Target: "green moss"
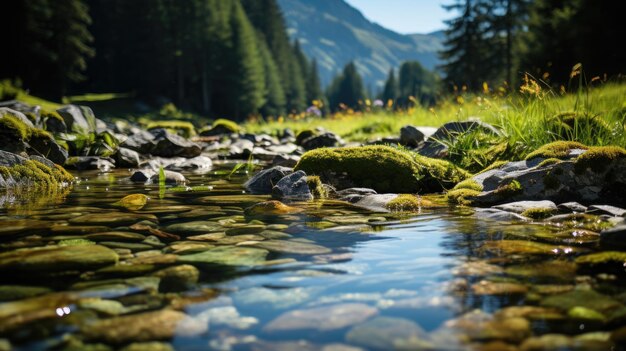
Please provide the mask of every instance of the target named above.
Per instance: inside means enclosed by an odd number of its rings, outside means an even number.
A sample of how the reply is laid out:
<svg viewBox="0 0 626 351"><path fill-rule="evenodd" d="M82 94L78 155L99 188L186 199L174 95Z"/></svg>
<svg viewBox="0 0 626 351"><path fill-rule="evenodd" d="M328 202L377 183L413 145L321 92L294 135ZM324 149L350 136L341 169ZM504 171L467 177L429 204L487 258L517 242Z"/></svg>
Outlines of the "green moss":
<svg viewBox="0 0 626 351"><path fill-rule="evenodd" d="M583 149L585 150L589 148L581 143L570 141L556 141L551 143L544 145L527 155L526 160L528 160L539 157L542 158L549 159L553 158L560 159L567 157L571 149Z"/></svg>
<svg viewBox="0 0 626 351"><path fill-rule="evenodd" d="M342 179L346 180L355 186L372 188L380 192L409 192L416 193L420 191L433 192L441 191L444 187L453 185L469 177L469 174L446 161L432 159L402 151L388 146L362 146L364 147L328 148L315 149L304 154L294 169L304 171L308 174L320 176L323 181L332 183Z"/></svg>
<svg viewBox="0 0 626 351"><path fill-rule="evenodd" d="M485 168L476 174L479 174L487 172L491 170L499 168L504 165L510 162L511 161L507 161L504 160L500 161L496 161L494 162L489 166Z"/></svg>
<svg viewBox="0 0 626 351"><path fill-rule="evenodd" d="M303 141L312 136L314 136L318 134L313 130L304 130L300 132L299 132L296 137L296 142L295 140L296 145L302 145Z"/></svg>
<svg viewBox="0 0 626 351"><path fill-rule="evenodd" d="M542 168L540 167L545 167L550 165L557 164L562 162L563 161L557 158L550 158L543 160L537 167Z"/></svg>
<svg viewBox="0 0 626 351"><path fill-rule="evenodd" d="M387 203L385 206L387 209L393 212L415 212L420 210L421 204L419 198L413 195L409 194L399 194L397 197Z"/></svg>
<svg viewBox="0 0 626 351"><path fill-rule="evenodd" d="M575 172L580 173L584 172L586 169L590 169L595 172L601 172L606 169L607 165L611 164L614 160L626 157L626 150L623 148L615 146L603 146L601 147L593 147L577 158L575 164Z"/></svg>
<svg viewBox="0 0 626 351"><path fill-rule="evenodd" d="M555 210L551 208L531 208L526 210L521 214L521 215L529 218L538 220L539 219L544 219L549 217L555 213Z"/></svg>
<svg viewBox="0 0 626 351"><path fill-rule="evenodd" d="M9 167L3 166L0 167L0 174L5 178L11 178L18 182L24 182L28 185L38 188L57 188L64 183L71 183L75 179L68 172L58 165L54 165L54 168L49 167L42 163L34 160L27 160L22 164Z"/></svg>
<svg viewBox="0 0 626 351"><path fill-rule="evenodd" d="M626 263L626 252L612 251L607 251L603 252L595 253L578 257L575 261L578 264L593 265L604 264L617 263L621 265Z"/></svg>
<svg viewBox="0 0 626 351"><path fill-rule="evenodd" d="M319 176L307 176L306 181L309 188L315 199L323 199L327 198L328 195L326 189L324 188Z"/></svg>
<svg viewBox="0 0 626 351"><path fill-rule="evenodd" d="M562 138L568 140L579 140L582 138L589 138L606 137L611 135L612 131L610 126L601 116L597 115L593 116L586 113L572 112L563 112L552 118L548 127L552 133L558 135Z"/></svg>
<svg viewBox="0 0 626 351"><path fill-rule="evenodd" d="M457 184L453 189L453 190L464 189L468 189L480 192L483 190L483 186L474 180L472 179L467 179Z"/></svg>
<svg viewBox="0 0 626 351"><path fill-rule="evenodd" d="M63 122L64 124L64 119L62 118L58 112L49 110L42 109L42 110L40 113L42 119L45 120L50 119L54 119L60 122Z"/></svg>
<svg viewBox="0 0 626 351"><path fill-rule="evenodd" d="M226 129L232 132L233 133L239 133L242 129L237 123L231 120L225 119L218 119L213 122L212 127L212 128L221 127Z"/></svg>
<svg viewBox="0 0 626 351"><path fill-rule="evenodd" d="M0 129L12 130L15 136L24 141L28 141L32 138L51 138L52 136L47 132L38 128L34 128L26 124L19 118L11 114L5 114L0 117Z"/></svg>
<svg viewBox="0 0 626 351"><path fill-rule="evenodd" d="M472 201L468 198L474 197L479 195L480 191L464 188L459 189L451 190L446 195L448 202L455 204L464 205L471 205Z"/></svg>
<svg viewBox="0 0 626 351"><path fill-rule="evenodd" d="M517 180L513 180L508 183L503 185L501 185L495 190L494 191L495 194L502 197L510 197L515 195L523 191L521 184Z"/></svg>
<svg viewBox="0 0 626 351"><path fill-rule="evenodd" d="M148 123L147 128L148 130L155 129L163 128L169 131L182 136L188 138L195 136L196 134L194 125L191 122L174 120L169 120L167 121L155 121Z"/></svg>

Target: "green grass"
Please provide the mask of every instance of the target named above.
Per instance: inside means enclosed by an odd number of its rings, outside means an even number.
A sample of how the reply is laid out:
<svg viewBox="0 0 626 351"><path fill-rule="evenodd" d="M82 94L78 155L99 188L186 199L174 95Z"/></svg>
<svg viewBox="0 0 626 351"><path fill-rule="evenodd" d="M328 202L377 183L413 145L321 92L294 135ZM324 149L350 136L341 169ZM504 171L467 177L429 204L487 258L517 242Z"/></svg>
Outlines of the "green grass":
<svg viewBox="0 0 626 351"><path fill-rule="evenodd" d="M557 140L572 140L591 146L617 145L626 147L626 136L624 124L626 120L626 84L607 83L602 85L588 88L575 93L563 94L539 87L534 95L519 93L508 96L467 94L458 96L452 96L431 108L417 107L397 112L385 111L358 113L341 113L328 118L320 118L301 116L273 119L268 121L257 120L243 125L248 132L277 134L285 128L289 128L296 132L321 127L334 132L349 140L360 140L392 135L399 135L400 128L407 124L438 127L447 122L466 120L472 116L503 129L503 136L481 140L474 138L459 138L462 144L452 145L458 153L477 149L476 143L482 143L479 148L487 148L504 142L508 144L507 156L521 158L543 145ZM480 163L491 158L481 159L479 155L475 155Z"/></svg>

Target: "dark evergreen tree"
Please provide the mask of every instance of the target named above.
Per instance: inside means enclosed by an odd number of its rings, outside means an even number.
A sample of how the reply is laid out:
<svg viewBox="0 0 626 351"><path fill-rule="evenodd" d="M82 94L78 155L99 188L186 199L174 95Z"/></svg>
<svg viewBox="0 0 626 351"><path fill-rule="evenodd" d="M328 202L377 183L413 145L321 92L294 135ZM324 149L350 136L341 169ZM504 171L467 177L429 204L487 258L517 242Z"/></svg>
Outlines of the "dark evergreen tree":
<svg viewBox="0 0 626 351"><path fill-rule="evenodd" d="M489 49L484 36L485 24L485 18L480 5L480 0L458 0L455 4L444 6L446 10L460 12L459 16L446 22L450 27L445 31L446 37L445 48L441 53L441 57L445 62L441 67L445 75L444 81L448 87L458 87L465 86L472 90L480 89L484 80L490 73L491 66L487 59Z"/></svg>
<svg viewBox="0 0 626 351"><path fill-rule="evenodd" d="M398 90L398 85L397 83L394 69L392 68L389 73L388 77L385 83L381 98L386 105L390 101L395 102L399 95Z"/></svg>
<svg viewBox="0 0 626 351"><path fill-rule="evenodd" d="M354 109L359 109L365 97L364 88L361 76L358 72L354 63L350 61L344 68L342 74L336 77L329 88L328 95L331 110L337 110L341 104Z"/></svg>
<svg viewBox="0 0 626 351"><path fill-rule="evenodd" d="M264 116L278 116L284 113L286 102L284 91L280 79L279 71L266 43L261 33L258 40L261 57L264 66L265 104L262 108L261 111Z"/></svg>
<svg viewBox="0 0 626 351"><path fill-rule="evenodd" d="M431 72L422 67L420 63L416 61L408 61L401 65L399 73L399 82L398 86L399 94L399 105L402 107L407 107L411 104L410 100L413 100L425 105L431 104L434 100L437 82L436 83L437 77Z"/></svg>
<svg viewBox="0 0 626 351"><path fill-rule="evenodd" d="M317 65L317 61L313 60L309 66L309 70L306 76L306 86L307 102L311 103L316 100L319 101L324 99L324 95L322 92L320 80Z"/></svg>

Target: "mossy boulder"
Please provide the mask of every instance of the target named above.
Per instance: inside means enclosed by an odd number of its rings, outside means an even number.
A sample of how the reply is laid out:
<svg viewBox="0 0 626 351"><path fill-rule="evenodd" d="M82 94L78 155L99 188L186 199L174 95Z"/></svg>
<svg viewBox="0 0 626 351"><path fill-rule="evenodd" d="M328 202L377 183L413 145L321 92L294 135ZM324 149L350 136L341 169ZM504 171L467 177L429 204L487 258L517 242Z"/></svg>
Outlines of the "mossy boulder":
<svg viewBox="0 0 626 351"><path fill-rule="evenodd" d="M43 159L38 160L34 159L27 159L23 157L0 150L0 187L5 188L11 188L34 187L42 189L54 189L58 188L64 184L68 184L74 181L73 176L60 166Z"/></svg>
<svg viewBox="0 0 626 351"><path fill-rule="evenodd" d="M601 147L591 147L584 153L577 158L575 164L575 169L576 173L581 173L588 169L596 173L602 172L612 163L617 160L626 159L626 151L624 148L615 146L603 146Z"/></svg>
<svg viewBox="0 0 626 351"><path fill-rule="evenodd" d="M242 128L235 122L231 120L225 119L218 119L213 122L211 126L203 128L199 133L200 136L215 136L219 135L228 134L238 133L242 131Z"/></svg>
<svg viewBox="0 0 626 351"><path fill-rule="evenodd" d="M387 146L364 146L362 147L350 147L330 149L323 148L310 151L304 154L294 169L304 171L310 175L317 175L325 182L340 188L357 187L364 187L373 189L379 192L409 193L428 192L439 192L445 187L450 187L469 177L468 173L446 161L433 159L400 150Z"/></svg>
<svg viewBox="0 0 626 351"><path fill-rule="evenodd" d="M191 122L176 120L166 120L164 121L155 121L148 123L146 129L149 130L160 129L164 129L171 133L179 135L186 138L190 138L196 135L195 127Z"/></svg>
<svg viewBox="0 0 626 351"><path fill-rule="evenodd" d="M529 160L535 158L551 159L553 158L558 159L562 159L569 158L571 151L577 149L582 150L586 150L589 148L587 146L577 142L569 141L556 141L544 145L527 155L526 160Z"/></svg>
<svg viewBox="0 0 626 351"><path fill-rule="evenodd" d="M392 212L416 212L420 211L421 207L421 202L419 198L414 195L408 194L399 194L397 197L387 203L385 207Z"/></svg>

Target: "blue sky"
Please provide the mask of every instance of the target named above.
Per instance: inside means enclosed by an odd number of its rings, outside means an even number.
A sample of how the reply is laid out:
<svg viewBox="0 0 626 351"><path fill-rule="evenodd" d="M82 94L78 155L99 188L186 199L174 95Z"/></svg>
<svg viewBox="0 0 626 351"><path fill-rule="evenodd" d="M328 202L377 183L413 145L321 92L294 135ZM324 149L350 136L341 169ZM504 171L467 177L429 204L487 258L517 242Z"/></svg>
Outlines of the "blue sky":
<svg viewBox="0 0 626 351"><path fill-rule="evenodd" d="M349 4L358 9L370 20L379 24L387 28L403 34L416 33L426 33L446 28L443 20L453 16L440 7L442 3L450 3L450 1L426 0L346 0Z"/></svg>

